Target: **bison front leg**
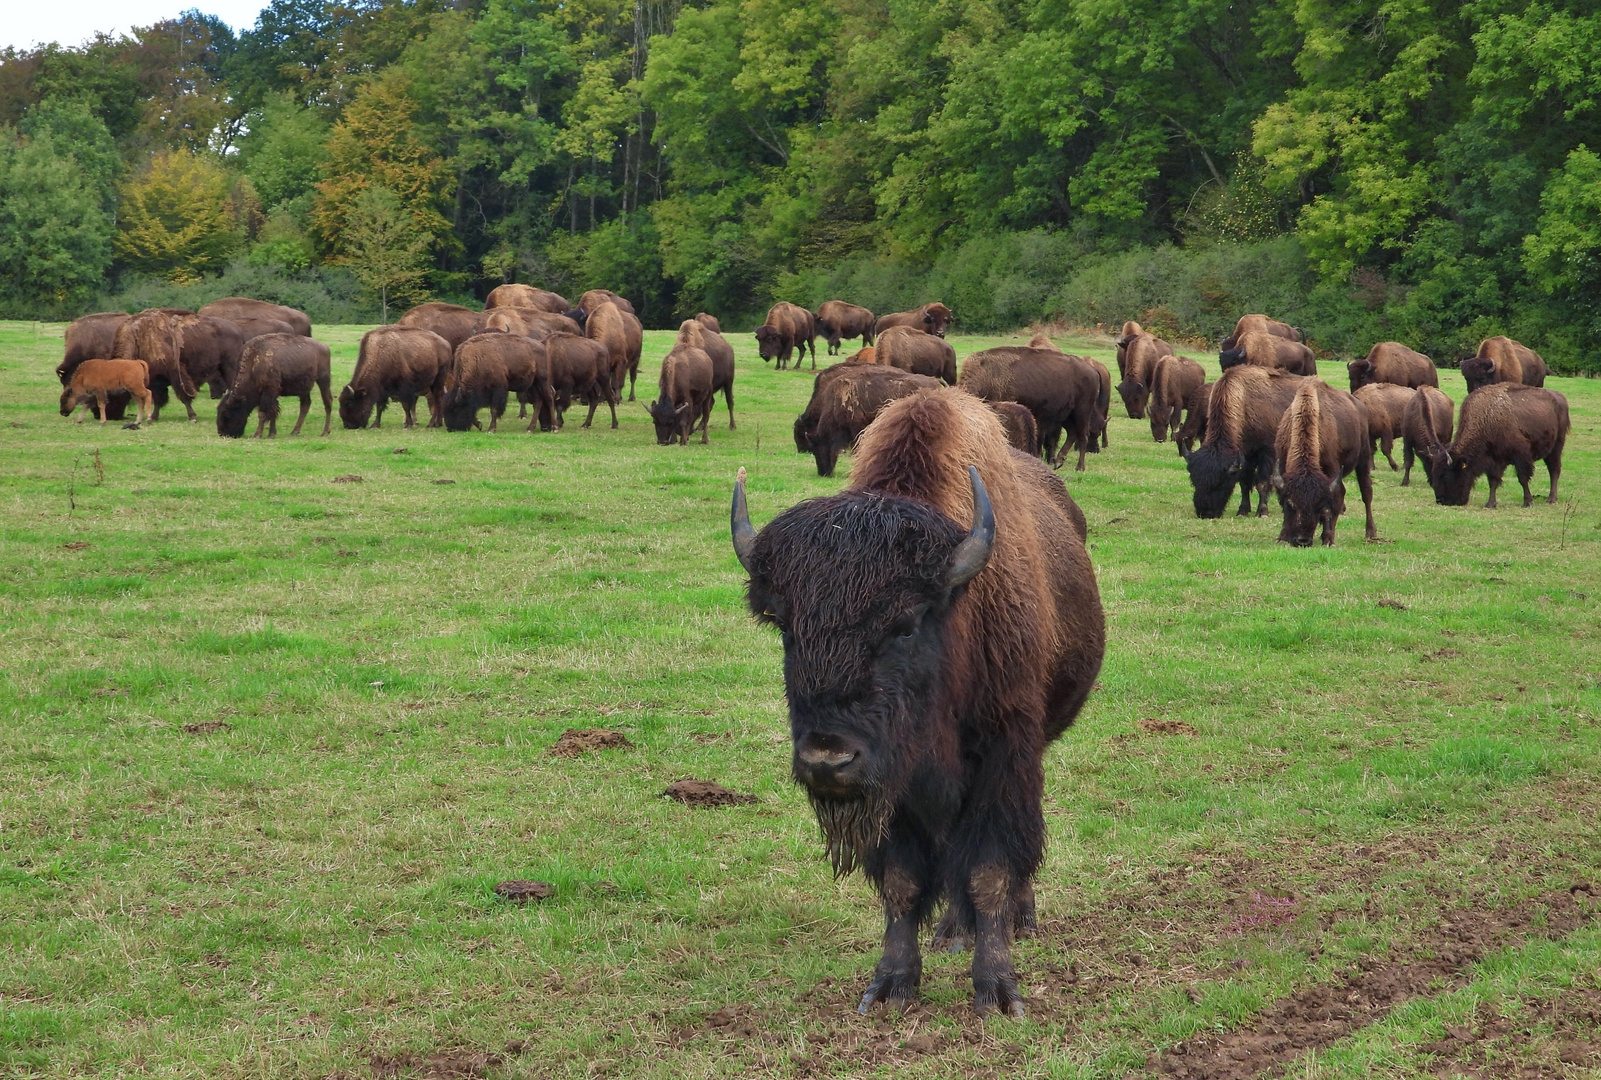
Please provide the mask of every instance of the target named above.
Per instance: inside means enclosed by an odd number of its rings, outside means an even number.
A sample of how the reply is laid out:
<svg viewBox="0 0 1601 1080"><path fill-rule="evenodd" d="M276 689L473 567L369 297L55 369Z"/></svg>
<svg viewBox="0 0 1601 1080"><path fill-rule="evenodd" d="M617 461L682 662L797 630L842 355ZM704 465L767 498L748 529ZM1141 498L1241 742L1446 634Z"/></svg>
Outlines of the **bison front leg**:
<svg viewBox="0 0 1601 1080"><path fill-rule="evenodd" d="M857 1011L865 1014L876 1004L882 1003L894 1009L904 1009L915 1002L919 996L922 964L917 934L918 927L933 903L926 858L906 836L897 843L892 839L886 864L881 875L874 875L884 902L886 925L883 954L875 969L873 979L861 998Z"/></svg>
<svg viewBox="0 0 1601 1080"><path fill-rule="evenodd" d="M1004 866L993 864L977 868L969 879L969 893L975 916L975 951L972 973L975 994L974 1007L981 1015L997 1009L1013 1017L1024 1016L1024 1004L1010 956L1010 946L1013 934L1013 904L1014 884L1010 871Z"/></svg>

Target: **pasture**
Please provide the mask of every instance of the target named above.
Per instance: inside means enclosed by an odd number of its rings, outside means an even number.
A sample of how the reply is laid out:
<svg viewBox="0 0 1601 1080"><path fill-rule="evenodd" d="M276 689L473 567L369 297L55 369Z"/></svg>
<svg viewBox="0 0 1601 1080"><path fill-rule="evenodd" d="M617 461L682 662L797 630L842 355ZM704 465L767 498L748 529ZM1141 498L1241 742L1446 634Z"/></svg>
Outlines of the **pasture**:
<svg viewBox="0 0 1601 1080"><path fill-rule="evenodd" d="M510 409L498 435L403 429L394 405L382 429L317 435L318 402L300 438L219 440L209 399L138 432L69 423L56 413L61 326L4 323L0 338L0 1075L216 1077L1073 1077L1274 1075L1292 1055L1297 1077L1593 1075L1601 1059L1601 926L1586 917L1601 892L1601 382L1551 378L1573 409L1559 505L1522 508L1510 473L1499 510L1439 507L1418 470L1409 489L1378 459L1374 507L1381 543L1363 544L1355 488L1334 549L1276 545L1280 517L1197 521L1181 459L1113 402L1110 449L1063 478L1083 509L1109 626L1105 669L1082 717L1046 757L1049 851L1037 885L1041 932L1013 952L1030 1008L1024 1021L972 1018L966 954L926 956L923 1004L903 1016L853 1012L879 949L881 909L860 876L833 881L806 798L791 782L779 643L749 620L726 522L731 479L744 464L757 526L797 500L838 490L850 467L822 480L790 436L813 379L761 364L749 334L737 333L736 432L719 398L707 446L657 447L640 403L620 408L621 427L526 434ZM662 798L667 784L689 776L756 796L755 804L697 809ZM566 728L620 730L634 746L567 758L549 752ZM316 327L334 349L334 393L348 379L362 327ZM554 896L517 907L492 892L506 878L551 882ZM639 388L646 401L671 334L648 332ZM1111 343L1061 339L1114 368ZM959 356L1003 341L958 336ZM1441 386L1460 406L1463 383L1452 369ZM1344 388L1344 364L1323 364L1323 378Z"/></svg>

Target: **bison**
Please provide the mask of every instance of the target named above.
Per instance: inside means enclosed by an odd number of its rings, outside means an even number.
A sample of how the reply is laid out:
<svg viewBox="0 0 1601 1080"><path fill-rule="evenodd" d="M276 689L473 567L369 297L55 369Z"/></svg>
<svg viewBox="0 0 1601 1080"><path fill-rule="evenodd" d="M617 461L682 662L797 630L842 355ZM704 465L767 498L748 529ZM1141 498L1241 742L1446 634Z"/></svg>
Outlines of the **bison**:
<svg viewBox="0 0 1601 1080"><path fill-rule="evenodd" d="M711 361L712 369L712 394L723 393L729 416L729 430L735 430L732 390L735 373L735 361L733 349L719 332L711 330L698 319L681 322L677 342L682 345L703 350Z"/></svg>
<svg viewBox="0 0 1601 1080"><path fill-rule="evenodd" d="M631 340L627 318L611 301L602 301L590 311L584 323L584 335L605 347L609 360L610 370L608 403L613 415L612 428L616 428L615 406L619 403L622 383L629 370Z"/></svg>
<svg viewBox="0 0 1601 1080"><path fill-rule="evenodd" d="M1204 440L1206 432L1206 422L1211 391L1215 383L1204 383L1193 392L1185 402L1186 419L1174 439L1181 457L1186 456L1194 450L1196 444Z"/></svg>
<svg viewBox="0 0 1601 1080"><path fill-rule="evenodd" d="M879 317L874 324L874 337L882 334L886 329L896 326L908 326L942 338L946 336L950 324L954 318L953 311L941 302L935 302L907 311L889 314Z"/></svg>
<svg viewBox="0 0 1601 1080"><path fill-rule="evenodd" d="M812 313L808 310L787 302L780 302L770 309L764 323L755 330L754 335L758 343L760 356L764 361L777 360L776 368L781 371L788 365L793 351L799 349L794 368L798 370L810 347L812 367L815 371L815 342L816 330Z"/></svg>
<svg viewBox="0 0 1601 1080"><path fill-rule="evenodd" d="M539 399L539 413L551 413L556 407L545 344L526 337L490 331L471 337L455 350L442 401L444 425L448 431L464 431L476 425L478 410L488 407L492 415L488 431L495 432L510 394ZM535 426L537 418L528 425L531 432Z"/></svg>
<svg viewBox="0 0 1601 1080"><path fill-rule="evenodd" d="M1008 401L988 402L1000 420L1008 441L1013 448L1037 459L1041 453L1038 425L1031 411L1020 403Z"/></svg>
<svg viewBox="0 0 1601 1080"><path fill-rule="evenodd" d="M1187 357L1163 356L1158 358L1151 374L1151 391L1147 410L1153 439L1158 442L1166 441L1170 436L1176 436L1183 424L1183 414L1186 404L1197 389L1205 383L1205 373L1199 363Z"/></svg>
<svg viewBox="0 0 1601 1080"><path fill-rule="evenodd" d="M1073 722L1093 687L1104 655L1105 627L1096 581L1077 523L1083 517L1059 480L1039 462L1009 448L995 413L959 390L943 387L894 402L861 435L848 489L789 508L757 534L750 523L742 470L734 489L731 528L734 549L747 574L749 611L781 635L794 776L810 798L836 875L860 867L882 898L886 922L883 953L858 1007L906 1007L919 996L921 965L918 934L944 901L949 936L973 939L974 1009L1022 1016L1025 1004L1009 951L1014 933L1036 927L1032 882L1045 853L1043 752Z"/></svg>
<svg viewBox="0 0 1601 1080"><path fill-rule="evenodd" d="M1467 505L1477 476L1486 474L1489 484L1488 508L1496 508L1496 494L1507 466L1512 464L1524 493L1524 507L1532 505L1530 485L1535 460L1544 460L1550 480L1548 503L1556 503L1562 453L1570 427L1569 404L1561 393L1505 381L1484 386L1467 395L1461 407L1456 438L1448 447L1441 444L1430 425L1419 425L1423 438L1420 449L1428 464L1427 474L1439 505Z"/></svg>
<svg viewBox="0 0 1601 1080"><path fill-rule="evenodd" d="M874 347L874 363L940 379L948 385L955 385L957 380L957 362L954 348L942 339L911 327L902 326L889 328L878 339Z"/></svg>
<svg viewBox="0 0 1601 1080"><path fill-rule="evenodd" d="M1108 446L1109 408L1111 385L1110 373L1105 365L1091 357L1081 356L1096 372L1100 385L1097 401L1097 429L1091 432L1090 453L1096 453ZM1052 350L1067 355L1045 332L1036 332L1028 342L1028 348ZM1137 332L1138 324L1130 323L1124 325L1135 327Z"/></svg>
<svg viewBox="0 0 1601 1080"><path fill-rule="evenodd" d="M244 344L247 339L246 332L236 320L212 316L198 315L183 328L180 359L195 385L208 384L212 399L220 399L236 378ZM274 321L276 326L286 326L290 324Z"/></svg>
<svg viewBox="0 0 1601 1080"><path fill-rule="evenodd" d="M635 401L635 384L642 356L643 342L643 327L641 322L631 311L622 313L627 345L627 359L626 363L629 387L628 400ZM621 385L619 380L617 388L620 395Z"/></svg>
<svg viewBox="0 0 1601 1080"><path fill-rule="evenodd" d="M983 401L1016 401L1031 410L1037 423L1043 456L1059 469L1070 446L1080 451L1075 471L1085 471L1085 459L1097 422L1100 379L1087 361L1058 351L1020 347L1003 347L974 353L966 359L957 385ZM1065 432L1066 438L1058 455L1057 447Z"/></svg>
<svg viewBox="0 0 1601 1080"><path fill-rule="evenodd" d="M1240 317L1232 334L1220 341L1220 350L1234 349L1245 334L1255 332L1267 333L1291 342L1305 342L1304 332L1283 322L1258 314L1248 314Z"/></svg>
<svg viewBox="0 0 1601 1080"><path fill-rule="evenodd" d="M1251 514L1251 491L1254 486L1259 492L1258 517L1267 514L1266 493L1274 466L1275 439L1279 422L1301 384L1301 377L1252 365L1241 365L1226 370L1209 391L1204 439L1196 450L1185 455L1196 515L1204 519L1220 518L1236 484L1240 488L1241 500L1237 515Z"/></svg>
<svg viewBox="0 0 1601 1080"><path fill-rule="evenodd" d="M167 402L167 388L172 388L186 409L190 423L197 419L191 403L197 395L197 387L182 362L184 331L196 323L199 317L193 312L182 309L149 309L132 317L117 330L113 348L113 358L144 360L149 368L149 386L154 404L150 417L151 422L158 420L160 410Z"/></svg>
<svg viewBox="0 0 1601 1080"><path fill-rule="evenodd" d="M851 447L859 435L888 403L919 391L940 387L939 380L882 366L844 362L825 369L815 377L813 393L806 408L795 422L794 433L798 453L812 453L819 476L832 477L840 454Z"/></svg>
<svg viewBox="0 0 1601 1080"><path fill-rule="evenodd" d="M1166 342L1148 333L1142 332L1124 341L1120 347L1120 371L1123 379L1116 388L1131 419L1144 419L1157 361L1164 356L1172 356L1172 347Z"/></svg>
<svg viewBox="0 0 1601 1080"><path fill-rule="evenodd" d="M84 361L93 358L109 358L113 356L116 332L131 317L125 313L111 312L87 315L71 323L65 330L63 360L54 370L63 388L69 385L75 368ZM131 400L127 394L115 393L109 397L106 406L108 419L119 420L124 418L127 404Z"/></svg>
<svg viewBox="0 0 1601 1080"><path fill-rule="evenodd" d="M1421 386L1438 386L1438 374L1431 359L1396 342L1390 341L1375 344L1365 358L1355 359L1347 364L1351 390L1354 394L1362 386L1376 384L1391 384L1411 389Z"/></svg>
<svg viewBox="0 0 1601 1080"><path fill-rule="evenodd" d="M1401 427L1404 453L1402 486L1409 486L1410 472L1416 455L1420 455L1423 443L1432 436L1433 440L1443 444L1451 443L1454 420L1454 405L1451 399L1433 387L1422 387L1413 393L1404 413ZM1427 479L1431 474L1429 459L1425 455L1420 459Z"/></svg>
<svg viewBox="0 0 1601 1080"><path fill-rule="evenodd" d="M84 359L76 365L61 396L60 411L62 416L69 417L81 406L87 409L91 402L95 404L102 426L108 418L117 419L121 417L108 417L108 402L114 395L138 402L137 419L126 427L139 428L153 407L152 395L148 389L149 368L145 361L130 359ZM76 422L82 423L81 415Z"/></svg>
<svg viewBox="0 0 1601 1080"><path fill-rule="evenodd" d="M268 319L288 324L296 335L309 337L312 331L310 319L305 312L291 307L243 297L228 297L206 304L198 310L199 315L235 320L250 318Z"/></svg>
<svg viewBox="0 0 1601 1080"><path fill-rule="evenodd" d="M553 292L522 284L507 283L492 289L485 299L485 310L499 308L518 308L558 314L566 313L572 306L565 297Z"/></svg>
<svg viewBox="0 0 1601 1080"><path fill-rule="evenodd" d="M1293 375L1313 376L1317 374L1315 358L1308 346L1264 332L1251 332L1242 336L1235 347L1219 351L1220 367L1225 370L1243 364L1281 370Z"/></svg>
<svg viewBox="0 0 1601 1080"><path fill-rule="evenodd" d="M1476 356L1462 362L1460 367L1469 392L1493 383L1511 383L1542 387L1549 370L1538 353L1503 335L1481 340Z"/></svg>
<svg viewBox="0 0 1601 1080"><path fill-rule="evenodd" d="M589 413L582 427L589 427L600 402L605 401L612 410L614 428L616 399L613 395L611 357L604 345L587 337L555 332L544 341L554 400L553 408L542 406L537 419L542 431L558 431L563 425L565 412L575 398L589 405Z"/></svg>
<svg viewBox="0 0 1601 1080"><path fill-rule="evenodd" d="M503 306L486 310L475 320L475 333L493 330L522 335L541 340L550 333L563 332L578 334L583 332L578 323L565 315L524 307Z"/></svg>
<svg viewBox="0 0 1601 1080"><path fill-rule="evenodd" d="M1319 379L1303 378L1279 423L1275 437L1276 472L1272 479L1283 511L1283 523L1278 540L1296 547L1311 547L1314 532L1321 525L1323 546L1334 546L1336 523L1345 508L1344 476L1355 473L1366 511L1366 540L1378 539L1372 512L1372 476L1373 452L1366 407L1349 393L1329 387Z"/></svg>
<svg viewBox="0 0 1601 1080"><path fill-rule="evenodd" d="M712 365L711 359L703 349L686 344L680 339L662 362L659 378L659 399L648 408L654 424L658 445L666 446L677 440L681 446L686 445L696 423L700 423L703 445L708 442L707 428L714 403Z"/></svg>
<svg viewBox="0 0 1601 1080"><path fill-rule="evenodd" d="M594 311L601 303L610 302L621 312L631 315L637 315L635 308L627 299L616 293L605 289L594 289L584 292L575 308L586 316ZM577 320L583 322L583 317Z"/></svg>
<svg viewBox="0 0 1601 1080"><path fill-rule="evenodd" d="M1386 459L1394 472L1400 470L1393 456L1394 440L1402 435L1405 410L1415 397L1415 391L1406 387L1387 383L1368 383L1354 390L1354 396L1367 408L1370 438Z"/></svg>
<svg viewBox="0 0 1601 1080"><path fill-rule="evenodd" d="M315 385L320 391L325 410L324 437L331 431L332 403L329 347L321 342L301 335L267 334L252 338L244 347L238 377L218 405L217 426L219 435L231 438L242 438L251 410L258 410L257 438L261 437L265 426L270 436L275 438L280 396L299 396L300 412L291 434L298 435L311 406L311 389Z"/></svg>
<svg viewBox="0 0 1601 1080"><path fill-rule="evenodd" d="M813 315L819 335L824 337L828 345L827 355L837 355L840 351L842 339L860 338L864 347L873 346L875 334L875 316L870 310L838 300L831 300L822 304Z"/></svg>
<svg viewBox="0 0 1601 1080"><path fill-rule="evenodd" d="M449 342L453 350L477 332L481 314L463 306L439 302L427 302L413 307L404 313L397 321L395 325L418 328L432 331Z"/></svg>
<svg viewBox="0 0 1601 1080"><path fill-rule="evenodd" d="M439 426L442 417L444 384L451 368L453 356L450 344L434 332L412 327L384 326L367 332L361 339L355 370L349 384L341 390L338 398L340 419L346 429L364 429L371 418L374 430L381 427L382 414L391 398L401 402L405 428L414 427L417 397L427 395L430 412L430 427Z"/></svg>

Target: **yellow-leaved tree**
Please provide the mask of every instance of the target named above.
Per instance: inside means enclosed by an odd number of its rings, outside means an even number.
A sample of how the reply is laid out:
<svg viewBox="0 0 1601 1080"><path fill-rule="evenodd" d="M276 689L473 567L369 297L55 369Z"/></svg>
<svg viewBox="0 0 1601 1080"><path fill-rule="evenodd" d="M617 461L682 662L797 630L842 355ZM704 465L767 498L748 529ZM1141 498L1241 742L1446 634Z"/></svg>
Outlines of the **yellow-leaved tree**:
<svg viewBox="0 0 1601 1080"><path fill-rule="evenodd" d="M131 269L163 275L175 282L196 281L206 271L220 269L225 260L241 246L242 237L231 200L230 174L206 158L182 151L168 151L154 155L147 168L122 184L115 252Z"/></svg>

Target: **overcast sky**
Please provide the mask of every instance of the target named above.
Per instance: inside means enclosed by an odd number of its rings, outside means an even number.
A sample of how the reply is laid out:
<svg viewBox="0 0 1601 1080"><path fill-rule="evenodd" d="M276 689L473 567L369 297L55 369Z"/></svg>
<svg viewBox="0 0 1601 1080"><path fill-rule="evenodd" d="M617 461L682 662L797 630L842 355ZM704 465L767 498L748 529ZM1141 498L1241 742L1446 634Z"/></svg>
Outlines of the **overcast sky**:
<svg viewBox="0 0 1601 1080"><path fill-rule="evenodd" d="M41 43L57 42L65 46L76 46L93 37L96 32L125 33L135 26L146 26L193 8L219 17L237 31L253 27L258 13L268 0L96 0L0 0L0 49L10 45L25 50Z"/></svg>

